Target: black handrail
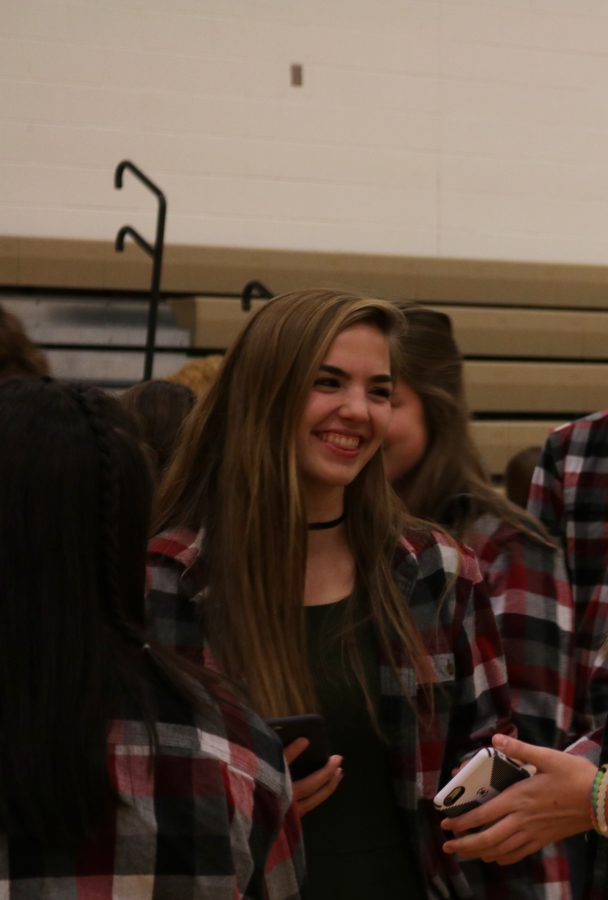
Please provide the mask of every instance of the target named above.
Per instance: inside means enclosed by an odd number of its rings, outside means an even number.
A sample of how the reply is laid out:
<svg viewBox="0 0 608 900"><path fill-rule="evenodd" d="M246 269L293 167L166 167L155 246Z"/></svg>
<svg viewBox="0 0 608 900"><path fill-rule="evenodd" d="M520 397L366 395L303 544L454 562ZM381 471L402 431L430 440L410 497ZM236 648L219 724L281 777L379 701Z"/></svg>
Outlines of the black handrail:
<svg viewBox="0 0 608 900"><path fill-rule="evenodd" d="M115 248L117 252L123 252L125 237L130 236L138 246L153 258L153 264L148 315L143 381L149 380L152 376L155 346L156 329L164 246L164 235L167 203L164 193L136 166L130 160L123 160L116 168L114 175L114 187L120 189L123 185L123 174L126 169L130 170L158 199L158 208L156 234L154 247L147 241L130 225L125 225L118 231L115 241Z"/></svg>
<svg viewBox="0 0 608 900"><path fill-rule="evenodd" d="M251 309L251 302L253 298L260 299L271 299L274 295L262 282L255 280L250 280L244 287L241 294L241 307L243 311L249 312Z"/></svg>

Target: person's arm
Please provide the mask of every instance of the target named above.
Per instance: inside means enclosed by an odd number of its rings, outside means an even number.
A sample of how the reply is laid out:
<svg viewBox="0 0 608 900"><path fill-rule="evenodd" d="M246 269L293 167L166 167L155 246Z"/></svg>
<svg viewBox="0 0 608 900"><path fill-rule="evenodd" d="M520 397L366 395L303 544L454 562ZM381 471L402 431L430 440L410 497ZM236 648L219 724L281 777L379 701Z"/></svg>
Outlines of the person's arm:
<svg viewBox="0 0 608 900"><path fill-rule="evenodd" d="M577 663L576 676L577 696L576 700L581 723L574 733L576 735L587 732L594 728L599 727L605 722L608 705L608 659L606 654L608 635L608 570L602 582L596 586L581 614L576 632L577 644Z"/></svg>
<svg viewBox="0 0 608 900"><path fill-rule="evenodd" d="M530 745L502 735L496 735L493 740L494 746L521 762L534 766L537 770L535 775L508 788L495 798L478 808L454 819L444 819L441 826L455 835L444 844L444 851L449 854L457 854L465 858L479 857L486 862L496 862L503 866L515 863L548 844L591 829L590 803L592 786L597 770L587 759L568 753ZM483 826L491 826L477 833L467 834L469 830Z"/></svg>
<svg viewBox="0 0 608 900"><path fill-rule="evenodd" d="M562 554L557 547L541 539L537 540L520 530L504 525L480 549L481 566L497 622L504 650L515 722L520 738L530 743L561 749L565 746L572 720L574 699L574 655L573 651L574 605Z"/></svg>
<svg viewBox="0 0 608 900"><path fill-rule="evenodd" d="M194 577L185 578L186 567L182 558L188 550L186 546L189 534L185 534L183 544L162 535L155 538L149 544L146 568L146 613L151 635L158 642L196 665L201 665L204 657L204 640L200 619L200 586L196 586Z"/></svg>
<svg viewBox="0 0 608 900"><path fill-rule="evenodd" d="M457 766L468 756L488 743L495 732L514 734L515 728L512 719L511 701L501 639L485 585L479 572L477 561L471 551L463 548L455 585L456 604L451 624L451 638L454 656L455 678L455 691L447 737L445 758Z"/></svg>
<svg viewBox="0 0 608 900"><path fill-rule="evenodd" d="M566 520L564 503L563 464L570 432L570 425L549 434L543 447L539 462L533 474L527 508L529 512L542 522L566 554Z"/></svg>
<svg viewBox="0 0 608 900"><path fill-rule="evenodd" d="M289 777L286 770L280 802L279 819L277 815L277 806L264 810L262 815L258 810L258 818L262 821L271 821L274 813L276 832L269 848L263 849L260 856L260 847L256 848L256 844L253 833L251 838L252 852L262 859L263 871L263 900L298 900L305 877L304 849L299 816L293 797ZM247 900L258 900L258 894L247 892Z"/></svg>

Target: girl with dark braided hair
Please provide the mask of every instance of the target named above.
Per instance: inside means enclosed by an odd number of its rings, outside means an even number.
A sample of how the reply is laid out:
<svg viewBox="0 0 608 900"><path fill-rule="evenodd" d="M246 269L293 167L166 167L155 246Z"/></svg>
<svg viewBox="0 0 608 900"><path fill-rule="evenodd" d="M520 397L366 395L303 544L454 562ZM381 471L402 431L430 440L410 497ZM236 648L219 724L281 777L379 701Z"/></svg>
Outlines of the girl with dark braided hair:
<svg viewBox="0 0 608 900"><path fill-rule="evenodd" d="M90 900L162 898L215 900L239 898L298 898L301 873L299 835L280 746L266 726L243 705L226 683L207 671L192 669L148 638L144 612L144 564L152 483L146 461L117 401L94 389L31 379L0 384L0 791L0 896Z"/></svg>

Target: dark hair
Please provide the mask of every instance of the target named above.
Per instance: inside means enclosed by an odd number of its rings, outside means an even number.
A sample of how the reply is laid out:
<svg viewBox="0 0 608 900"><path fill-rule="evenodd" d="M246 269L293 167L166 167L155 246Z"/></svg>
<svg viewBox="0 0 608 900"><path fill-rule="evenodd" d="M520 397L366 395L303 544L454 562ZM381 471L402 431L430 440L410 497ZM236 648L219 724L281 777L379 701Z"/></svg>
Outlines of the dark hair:
<svg viewBox="0 0 608 900"><path fill-rule="evenodd" d="M0 379L46 376L50 373L45 355L37 348L28 337L19 319L0 305Z"/></svg>
<svg viewBox="0 0 608 900"><path fill-rule="evenodd" d="M505 469L505 491L509 500L522 508L526 509L533 473L539 462L542 450L541 446L529 446L515 453L509 460Z"/></svg>
<svg viewBox="0 0 608 900"><path fill-rule="evenodd" d="M412 469L397 480L394 486L412 514L428 520L436 520L447 527L457 537L466 541L468 531L481 514L490 512L535 539L549 539L544 527L535 519L503 497L494 489L470 430L470 416L464 388L462 355L454 337L450 317L439 311L397 302L408 326L401 341L401 357L398 375L422 400L428 435L428 444L423 457ZM470 502L458 503L449 502L459 495L468 495Z"/></svg>
<svg viewBox="0 0 608 900"><path fill-rule="evenodd" d="M56 382L25 380L0 383L0 790L0 829L11 834L23 834L47 841L78 840L96 830L114 797L105 760L109 721L120 718L126 703L134 702L148 728L152 756L157 744L154 714L146 686L150 680L150 660L163 657L142 652L145 635L144 591L145 559L152 486L148 468L118 401L94 389L63 385ZM171 663L162 670L171 681Z"/></svg>
<svg viewBox="0 0 608 900"><path fill-rule="evenodd" d="M194 391L183 385L161 380L152 380L135 385L123 393L119 399L123 407L131 416L137 429L140 439L153 453L158 475L162 475L172 458L179 436L184 421L194 405L196 398Z"/></svg>

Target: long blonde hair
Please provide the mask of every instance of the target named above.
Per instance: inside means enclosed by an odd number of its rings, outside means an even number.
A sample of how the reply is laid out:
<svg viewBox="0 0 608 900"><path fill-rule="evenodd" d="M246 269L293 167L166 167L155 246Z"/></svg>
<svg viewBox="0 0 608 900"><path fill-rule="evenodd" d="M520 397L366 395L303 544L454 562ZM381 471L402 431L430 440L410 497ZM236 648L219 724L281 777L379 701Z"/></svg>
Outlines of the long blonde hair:
<svg viewBox="0 0 608 900"><path fill-rule="evenodd" d="M178 526L205 530L202 551L206 578L206 623L211 649L227 676L244 682L255 706L266 717L312 710L316 703L306 656L303 597L307 551L307 527L296 457L295 431L314 380L334 338L345 329L359 323L371 324L387 336L393 365L402 318L392 304L333 291L313 290L288 293L274 299L253 316L228 353L212 388L193 410L180 448L161 488L156 531ZM357 589L365 592L381 644L391 664L395 666L394 638L404 647L414 667L424 658L421 641L392 575L394 556L407 519L385 478L382 457L379 451L346 489L347 535L356 563ZM369 696L355 653L354 666L369 703Z"/></svg>
<svg viewBox="0 0 608 900"><path fill-rule="evenodd" d="M453 335L451 321L447 314L402 302L396 302L406 322L406 330L402 337L398 376L421 398L428 435L428 443L422 459L393 485L412 514L428 520L436 520L445 525L458 539L465 540L476 518L483 513L492 513L535 539L550 540L540 522L503 497L495 490L470 431L470 416L464 388L462 356ZM469 495L471 501L459 507L448 502L459 495Z"/></svg>

